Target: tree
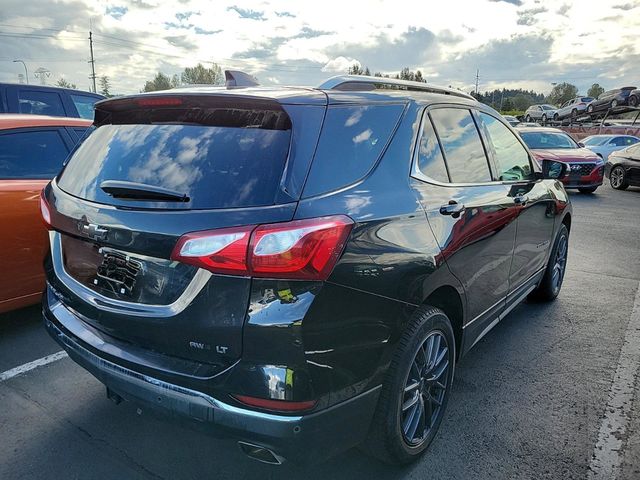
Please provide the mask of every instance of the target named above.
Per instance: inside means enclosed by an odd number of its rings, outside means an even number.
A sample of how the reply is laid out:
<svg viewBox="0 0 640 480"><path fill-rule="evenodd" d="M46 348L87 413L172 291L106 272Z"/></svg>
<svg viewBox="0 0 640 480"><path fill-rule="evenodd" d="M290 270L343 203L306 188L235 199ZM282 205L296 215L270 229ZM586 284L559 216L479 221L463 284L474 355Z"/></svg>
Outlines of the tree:
<svg viewBox="0 0 640 480"><path fill-rule="evenodd" d="M112 96L110 92L111 85L110 84L109 77L107 76L101 76L99 79L100 89L100 93L103 95L108 98Z"/></svg>
<svg viewBox="0 0 640 480"><path fill-rule="evenodd" d="M502 106L501 111L505 112L510 111L512 111L514 108L510 98L505 98L502 104Z"/></svg>
<svg viewBox="0 0 640 480"><path fill-rule="evenodd" d="M526 109L534 103L532 97L521 93L516 95L516 96L512 98L512 102L515 110L525 111Z"/></svg>
<svg viewBox="0 0 640 480"><path fill-rule="evenodd" d="M367 66L366 70L364 69L363 69L359 63L355 63L351 66L350 66L347 73L350 75L366 75L365 71L370 71L369 70Z"/></svg>
<svg viewBox="0 0 640 480"><path fill-rule="evenodd" d="M224 77L221 69L217 64L213 63L211 68L206 68L200 62L194 67L187 67L182 73L180 78L183 84L211 84L215 85L224 83Z"/></svg>
<svg viewBox="0 0 640 480"><path fill-rule="evenodd" d="M77 85L69 82L65 79L61 77L56 83L56 86L66 88L77 89Z"/></svg>
<svg viewBox="0 0 640 480"><path fill-rule="evenodd" d="M569 100L578 96L578 90L576 86L568 83L564 82L555 85L552 90L547 99L549 103L560 106Z"/></svg>
<svg viewBox="0 0 640 480"><path fill-rule="evenodd" d="M599 96L606 90L597 83L594 83L589 89L586 96L594 98L600 97Z"/></svg>
<svg viewBox="0 0 640 480"><path fill-rule="evenodd" d="M167 90L173 87L171 79L166 75L160 72L158 72L153 80L146 82L143 89L144 92L149 92L161 90Z"/></svg>

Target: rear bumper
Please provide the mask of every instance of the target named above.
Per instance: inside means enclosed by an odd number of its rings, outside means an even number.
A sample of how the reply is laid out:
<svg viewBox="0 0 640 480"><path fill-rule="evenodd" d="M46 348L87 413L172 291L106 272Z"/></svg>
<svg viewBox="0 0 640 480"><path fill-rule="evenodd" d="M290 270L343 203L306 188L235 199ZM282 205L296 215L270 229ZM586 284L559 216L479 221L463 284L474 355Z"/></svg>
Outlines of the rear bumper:
<svg viewBox="0 0 640 480"><path fill-rule="evenodd" d="M297 463L306 463L319 461L359 444L366 438L379 394L378 387L324 410L304 415L290 416L267 413L236 407L204 393L169 383L122 366L103 358L91 350L90 346L69 331L45 301L43 311L45 327L49 333L68 353L73 360L92 374L112 392L128 401L186 421L195 423L214 433L268 448L284 459Z"/></svg>

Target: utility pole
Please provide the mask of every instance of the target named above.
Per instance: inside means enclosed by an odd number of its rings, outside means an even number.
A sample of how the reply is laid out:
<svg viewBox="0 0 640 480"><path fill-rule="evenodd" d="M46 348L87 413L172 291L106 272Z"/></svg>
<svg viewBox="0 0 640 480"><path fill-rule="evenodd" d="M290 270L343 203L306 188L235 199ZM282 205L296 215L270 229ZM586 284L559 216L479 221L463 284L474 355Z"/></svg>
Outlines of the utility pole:
<svg viewBox="0 0 640 480"><path fill-rule="evenodd" d="M92 64L91 65L91 70L92 72L90 77L88 77L92 80L93 86L93 93L97 93L96 84L95 63L93 49L92 31L90 29L89 35L90 51L91 59L88 63Z"/></svg>
<svg viewBox="0 0 640 480"><path fill-rule="evenodd" d="M476 96L478 95L479 83L479 69L477 69L476 75L475 90Z"/></svg>

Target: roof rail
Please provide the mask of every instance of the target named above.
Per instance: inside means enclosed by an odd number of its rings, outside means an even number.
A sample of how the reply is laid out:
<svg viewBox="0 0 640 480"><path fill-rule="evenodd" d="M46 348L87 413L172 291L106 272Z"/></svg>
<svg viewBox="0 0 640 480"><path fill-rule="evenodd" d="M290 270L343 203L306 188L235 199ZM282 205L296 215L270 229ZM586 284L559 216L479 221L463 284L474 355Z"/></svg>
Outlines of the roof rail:
<svg viewBox="0 0 640 480"><path fill-rule="evenodd" d="M468 99L475 100L473 96L451 88L437 86L421 82L410 81L383 77L356 75L340 75L329 78L317 88L324 90L363 91L375 90L380 86L402 90L419 91L433 93L437 93L456 96Z"/></svg>

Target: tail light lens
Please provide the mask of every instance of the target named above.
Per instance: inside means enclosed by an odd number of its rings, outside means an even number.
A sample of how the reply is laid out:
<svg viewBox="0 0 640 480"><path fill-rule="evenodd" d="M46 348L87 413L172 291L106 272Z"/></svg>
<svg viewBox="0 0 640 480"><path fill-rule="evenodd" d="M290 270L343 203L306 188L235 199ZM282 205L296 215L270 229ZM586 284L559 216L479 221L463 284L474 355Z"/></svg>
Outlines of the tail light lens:
<svg viewBox="0 0 640 480"><path fill-rule="evenodd" d="M42 218L46 225L48 229L51 229L51 215L49 206L44 196L44 191L42 191L40 195L40 210Z"/></svg>
<svg viewBox="0 0 640 480"><path fill-rule="evenodd" d="M328 277L339 257L353 225L353 221L348 217L340 215L273 224L222 229L188 234L180 238L172 254L171 259L198 266L214 272L259 277L317 280L323 280Z"/></svg>

